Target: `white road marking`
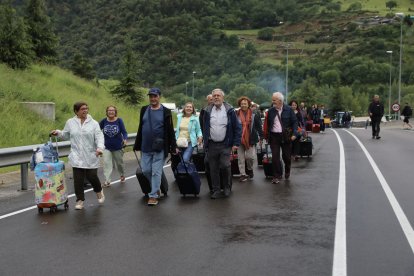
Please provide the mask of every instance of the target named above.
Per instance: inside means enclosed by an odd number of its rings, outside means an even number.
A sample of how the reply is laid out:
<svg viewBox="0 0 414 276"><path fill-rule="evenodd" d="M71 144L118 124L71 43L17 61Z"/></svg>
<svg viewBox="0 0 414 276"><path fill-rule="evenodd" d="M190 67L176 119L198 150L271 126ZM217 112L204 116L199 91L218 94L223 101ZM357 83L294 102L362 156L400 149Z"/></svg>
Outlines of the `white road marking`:
<svg viewBox="0 0 414 276"><path fill-rule="evenodd" d="M331 129L335 134L338 140L340 153L339 172L338 198L337 203L337 211L336 218L335 235L334 250L333 263L332 276L347 276L347 258L346 235L346 175L345 156L344 147L341 139L336 130Z"/></svg>
<svg viewBox="0 0 414 276"><path fill-rule="evenodd" d="M36 205L29 207L16 211L0 216L0 220L13 216L19 214L35 209L37 209L37 205ZM131 179L137 176L133 175L125 178L127 180ZM111 185L115 184L120 182L120 180L116 180L116 181L111 182ZM86 190L83 192L87 193L94 190L91 188ZM75 194L72 194L68 195L68 198L71 198L75 196ZM164 166L162 167L165 168L170 166L172 165L168 164Z"/></svg>
<svg viewBox="0 0 414 276"><path fill-rule="evenodd" d="M409 221L391 189L388 184L373 158L372 158L370 154L365 147L360 141L354 134L347 130L346 130L358 143L364 152L374 171L385 193L396 216L399 222L406 237L414 254L414 231Z"/></svg>

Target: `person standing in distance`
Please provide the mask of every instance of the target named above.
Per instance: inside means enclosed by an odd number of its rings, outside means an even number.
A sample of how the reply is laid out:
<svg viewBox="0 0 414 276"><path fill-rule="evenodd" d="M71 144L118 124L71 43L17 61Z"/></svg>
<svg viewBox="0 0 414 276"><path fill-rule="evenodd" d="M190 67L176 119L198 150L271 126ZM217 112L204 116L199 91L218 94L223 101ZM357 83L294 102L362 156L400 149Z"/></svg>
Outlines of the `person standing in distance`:
<svg viewBox="0 0 414 276"><path fill-rule="evenodd" d="M412 110L408 103L407 102L402 112L401 111L401 115L405 116L404 117L403 124L403 129L412 129L412 125L409 122L409 120L412 115ZM405 125L409 126L407 127L409 128L405 128Z"/></svg>
<svg viewBox="0 0 414 276"><path fill-rule="evenodd" d="M136 151L141 151L141 160L142 172L151 184L151 191L149 194L148 205L157 205L160 192L161 179L165 160L169 153L178 154L171 111L160 103L161 92L159 88L151 88L148 93L150 104L141 108L140 115L140 122L136 138L133 149Z"/></svg>
<svg viewBox="0 0 414 276"><path fill-rule="evenodd" d="M382 138L379 136L380 130L380 126L381 120L384 114L384 108L383 104L379 101L379 97L378 95L374 95L373 100L370 104L368 110L369 115L371 119L372 129L372 139L378 139Z"/></svg>
<svg viewBox="0 0 414 276"><path fill-rule="evenodd" d="M71 144L71 148L69 156L69 162L73 169L73 177L76 200L75 210L80 210L84 208L84 202L85 198L84 191L84 179L85 177L91 184L95 193L97 194L98 202L102 204L105 200L105 198L97 172L99 165L99 158L105 148L104 143L104 136L97 121L94 120L91 115L88 114L89 109L86 102L81 101L75 103L73 109L76 115L72 118L68 119L63 130L54 130L50 133L65 140L70 140Z"/></svg>
<svg viewBox="0 0 414 276"><path fill-rule="evenodd" d="M224 93L222 89L217 88L212 91L212 95L215 103L206 107L203 117L203 128L204 146L206 150L206 159L209 164L210 174L212 185L212 191L211 198L216 199L230 196L231 189L231 166L230 155L232 150L236 150L240 146L241 138L241 124L238 119L235 111L233 107L224 101ZM223 193L221 193L220 180L223 186Z"/></svg>

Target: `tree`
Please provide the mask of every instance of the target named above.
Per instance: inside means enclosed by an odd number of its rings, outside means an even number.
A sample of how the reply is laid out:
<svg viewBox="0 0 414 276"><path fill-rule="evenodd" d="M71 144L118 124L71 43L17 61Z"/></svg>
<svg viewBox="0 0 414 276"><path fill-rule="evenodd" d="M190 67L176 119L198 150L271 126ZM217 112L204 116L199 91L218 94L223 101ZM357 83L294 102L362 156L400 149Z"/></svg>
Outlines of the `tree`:
<svg viewBox="0 0 414 276"><path fill-rule="evenodd" d="M58 41L57 37L54 33L51 26L50 20L46 13L46 9L44 0L30 0L27 7L26 12L26 20L28 27L28 33L31 38L34 52L38 60L49 63L55 63L57 60L57 45Z"/></svg>
<svg viewBox="0 0 414 276"><path fill-rule="evenodd" d="M85 58L82 54L78 53L76 53L73 58L72 64L71 65L71 69L74 74L81 77L86 79L91 80L95 77L95 73L91 64L88 59Z"/></svg>
<svg viewBox="0 0 414 276"><path fill-rule="evenodd" d="M15 10L9 5L0 5L0 26L2 26L0 29L0 61L5 63L15 69L24 69L29 66L33 59L33 53L31 49L31 43L29 38L26 33L27 27L24 23L23 19L17 16Z"/></svg>
<svg viewBox="0 0 414 276"><path fill-rule="evenodd" d="M119 84L110 92L115 96L123 100L128 104L133 105L141 103L144 99L144 91L137 88L138 81L137 76L138 78L139 73L137 61L138 60L133 51L131 41L128 37L126 40L126 51L123 59L122 70L122 74L123 76Z"/></svg>
<svg viewBox="0 0 414 276"><path fill-rule="evenodd" d="M392 0L386 2L386 6L390 11L395 8L397 7L397 2Z"/></svg>
<svg viewBox="0 0 414 276"><path fill-rule="evenodd" d="M274 32L273 28L269 27L265 28L264 28L258 31L258 39L269 41L272 40Z"/></svg>
<svg viewBox="0 0 414 276"><path fill-rule="evenodd" d="M340 76L339 72L335 69L333 69L321 73L321 80L322 84L327 84L330 89L331 86L335 86L338 85L340 82Z"/></svg>

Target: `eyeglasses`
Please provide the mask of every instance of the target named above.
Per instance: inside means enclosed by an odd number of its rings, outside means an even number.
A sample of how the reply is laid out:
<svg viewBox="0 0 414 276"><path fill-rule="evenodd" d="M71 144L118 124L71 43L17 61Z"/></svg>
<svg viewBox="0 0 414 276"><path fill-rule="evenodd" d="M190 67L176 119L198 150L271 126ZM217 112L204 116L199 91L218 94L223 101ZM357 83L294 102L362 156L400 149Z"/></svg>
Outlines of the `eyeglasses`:
<svg viewBox="0 0 414 276"><path fill-rule="evenodd" d="M82 108L79 109L81 110L88 110L90 108L86 107L82 107Z"/></svg>
<svg viewBox="0 0 414 276"><path fill-rule="evenodd" d="M117 110L106 110L109 112L115 112Z"/></svg>

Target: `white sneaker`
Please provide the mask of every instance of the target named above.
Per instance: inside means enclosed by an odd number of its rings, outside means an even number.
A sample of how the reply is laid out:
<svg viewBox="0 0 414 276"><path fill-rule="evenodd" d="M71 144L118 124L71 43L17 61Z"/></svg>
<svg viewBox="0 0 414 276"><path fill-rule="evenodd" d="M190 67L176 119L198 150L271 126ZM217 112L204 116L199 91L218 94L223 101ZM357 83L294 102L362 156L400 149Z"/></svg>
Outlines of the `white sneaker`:
<svg viewBox="0 0 414 276"><path fill-rule="evenodd" d="M76 203L75 208L77 210L82 210L84 207L84 202L82 200L78 200Z"/></svg>
<svg viewBox="0 0 414 276"><path fill-rule="evenodd" d="M101 186L104 187L110 187L111 184L109 183L111 182L105 181L103 185Z"/></svg>
<svg viewBox="0 0 414 276"><path fill-rule="evenodd" d="M97 194L98 201L100 204L104 203L105 199L105 197L102 189L100 193L99 191Z"/></svg>

